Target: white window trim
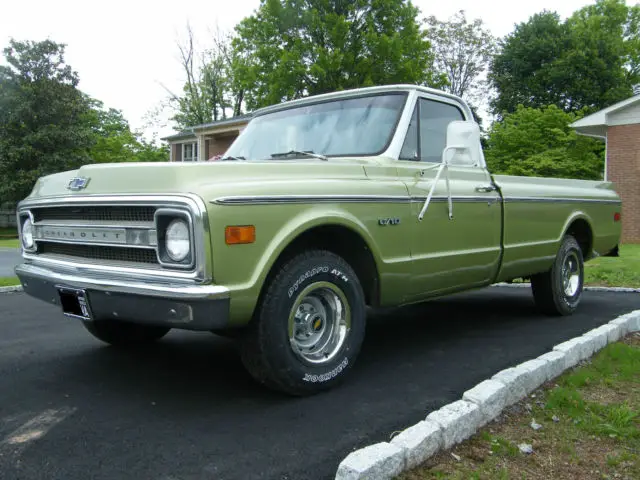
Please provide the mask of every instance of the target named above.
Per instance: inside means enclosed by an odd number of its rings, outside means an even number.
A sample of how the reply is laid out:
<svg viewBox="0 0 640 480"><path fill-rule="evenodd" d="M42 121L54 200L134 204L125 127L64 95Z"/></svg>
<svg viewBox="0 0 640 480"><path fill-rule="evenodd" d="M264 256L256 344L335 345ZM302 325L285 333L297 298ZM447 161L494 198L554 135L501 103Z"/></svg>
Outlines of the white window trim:
<svg viewBox="0 0 640 480"><path fill-rule="evenodd" d="M192 153L195 149L195 155L188 158L192 158L188 162L195 162L199 161L199 157L200 151L199 153L198 143L200 143L196 140L197 141L193 141L185 142L181 143L181 147L182 151L181 160L183 162L185 162L186 155L185 154L186 146L189 145L192 147Z"/></svg>

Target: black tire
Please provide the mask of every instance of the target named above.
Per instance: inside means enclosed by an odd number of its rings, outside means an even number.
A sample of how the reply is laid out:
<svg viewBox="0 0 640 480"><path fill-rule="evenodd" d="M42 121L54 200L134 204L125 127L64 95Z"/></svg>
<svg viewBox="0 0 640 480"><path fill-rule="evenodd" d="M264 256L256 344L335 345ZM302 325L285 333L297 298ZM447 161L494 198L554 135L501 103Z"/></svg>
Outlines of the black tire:
<svg viewBox="0 0 640 480"><path fill-rule="evenodd" d="M83 321L84 327L95 337L104 342L114 346L122 347L146 345L154 342L165 336L169 332L170 328L155 326L149 326L120 321Z"/></svg>
<svg viewBox="0 0 640 480"><path fill-rule="evenodd" d="M365 334L366 315L364 294L360 283L354 271L344 259L328 251L313 250L299 254L280 266L272 278L240 343L241 357L246 368L257 381L270 388L293 395L308 395L329 389L341 382L353 365L358 354ZM330 325L337 325L337 318L350 319L350 325L341 343L331 343L332 354L328 355L324 352L317 353L319 359L309 360L303 356L312 357L312 347L298 348L300 336L304 342L306 333L317 339L321 332L335 332L337 328L329 329ZM323 321L319 318L313 319L313 307L308 301L321 302L322 294L326 294L328 298L339 299L343 309L319 308L326 313ZM331 302L327 301L324 306L331 306ZM304 348L310 348L308 353L303 352ZM322 338L317 344L324 344ZM348 325L348 320L341 325Z"/></svg>
<svg viewBox="0 0 640 480"><path fill-rule="evenodd" d="M550 270L531 276L531 282L534 299L538 308L547 315L562 316L572 314L578 306L582 296L584 277L584 261L580 246L573 236L567 234L564 238ZM568 262L576 267L574 272L572 267L573 286L566 284L565 269Z"/></svg>

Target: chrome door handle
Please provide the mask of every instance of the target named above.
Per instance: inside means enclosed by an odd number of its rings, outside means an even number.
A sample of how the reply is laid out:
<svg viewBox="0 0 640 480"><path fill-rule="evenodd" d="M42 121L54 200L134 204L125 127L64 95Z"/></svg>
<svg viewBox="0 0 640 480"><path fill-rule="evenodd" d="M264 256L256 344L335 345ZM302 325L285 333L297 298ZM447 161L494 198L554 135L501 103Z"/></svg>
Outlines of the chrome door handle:
<svg viewBox="0 0 640 480"><path fill-rule="evenodd" d="M497 189L494 185L480 185L482 186L478 186L474 189L478 192L488 193L494 191L498 190Z"/></svg>

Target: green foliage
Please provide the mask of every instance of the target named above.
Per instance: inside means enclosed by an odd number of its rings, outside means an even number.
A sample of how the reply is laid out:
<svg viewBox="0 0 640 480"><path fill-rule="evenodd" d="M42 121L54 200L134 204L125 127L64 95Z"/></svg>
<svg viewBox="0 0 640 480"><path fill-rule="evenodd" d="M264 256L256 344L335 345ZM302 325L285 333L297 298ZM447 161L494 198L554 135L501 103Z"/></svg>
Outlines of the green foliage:
<svg viewBox="0 0 640 480"><path fill-rule="evenodd" d="M0 176L3 180L0 184L0 201L17 201L27 196L38 177L63 170L77 168L89 160L87 153L96 141L88 121L92 115L88 100L77 88L78 76L64 61L64 46L48 40L41 42L21 42L12 40L4 53L8 65L0 66Z"/></svg>
<svg viewBox="0 0 640 480"><path fill-rule="evenodd" d="M599 436L619 439L625 441L640 439L640 432L636 423L640 415L640 411L630 402L618 404L603 404L586 400L581 390L589 388L617 389L627 384L635 385L640 378L640 349L621 343L617 343L608 346L595 357L589 366L578 370L563 378L559 387L550 391L545 408L550 413L558 413L571 418L577 428Z"/></svg>
<svg viewBox="0 0 640 480"><path fill-rule="evenodd" d="M236 27L237 36L233 43L236 54L234 61L234 79L245 93L248 110L304 96L359 87L397 83L409 83L439 86L443 83L440 77L435 75L432 66L433 59L429 42L417 21L418 9L405 0L262 0L260 6L253 15L242 20Z"/></svg>
<svg viewBox="0 0 640 480"><path fill-rule="evenodd" d="M95 135L95 143L89 151L89 155L92 163L138 162L151 161L168 161L169 154L167 145L158 147L154 143L145 141L139 133L132 132L128 122L124 117L121 111L111 108L105 109L103 103L96 100L91 100L92 108L92 129Z"/></svg>
<svg viewBox="0 0 640 480"><path fill-rule="evenodd" d="M625 244L620 246L620 257L602 257L596 258L588 262L585 267L585 282L592 285L613 286L640 288L640 245Z"/></svg>
<svg viewBox="0 0 640 480"><path fill-rule="evenodd" d="M580 118L582 114L566 113L553 104L541 109L519 106L515 112L507 115L499 122L495 122L491 127L487 140L486 160L491 173L514 175L585 179L601 179L604 167L603 147L602 142L579 135L568 125Z"/></svg>
<svg viewBox="0 0 640 480"><path fill-rule="evenodd" d="M8 65L0 66L0 182L0 201L16 202L26 197L39 177L62 171L76 169L85 164L94 162L147 161L168 160L168 147L158 147L142 139L139 134L132 133L127 122L119 111L113 109L105 110L101 102L92 99L77 88L79 77L64 60L64 46L49 40L39 42L11 40L9 46L3 51Z"/></svg>
<svg viewBox="0 0 640 480"><path fill-rule="evenodd" d="M515 31L501 41L501 51L492 61L489 78L498 95L493 104L494 114L513 113L519 104L537 108L553 104L566 111L579 111L586 107L590 111L606 107L631 95L633 84L640 82L640 5L627 6L624 0L597 0L595 4L583 7L563 23L556 13L545 11L531 17L527 22L517 25Z"/></svg>

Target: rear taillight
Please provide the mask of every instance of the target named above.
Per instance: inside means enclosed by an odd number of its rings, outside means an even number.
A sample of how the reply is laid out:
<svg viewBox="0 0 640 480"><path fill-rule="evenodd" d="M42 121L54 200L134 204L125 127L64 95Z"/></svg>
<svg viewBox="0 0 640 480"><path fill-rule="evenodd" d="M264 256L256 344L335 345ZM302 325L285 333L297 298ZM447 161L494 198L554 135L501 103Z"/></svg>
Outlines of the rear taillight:
<svg viewBox="0 0 640 480"><path fill-rule="evenodd" d="M619 222L621 220L621 216L620 212L615 212L614 215L614 222Z"/></svg>

